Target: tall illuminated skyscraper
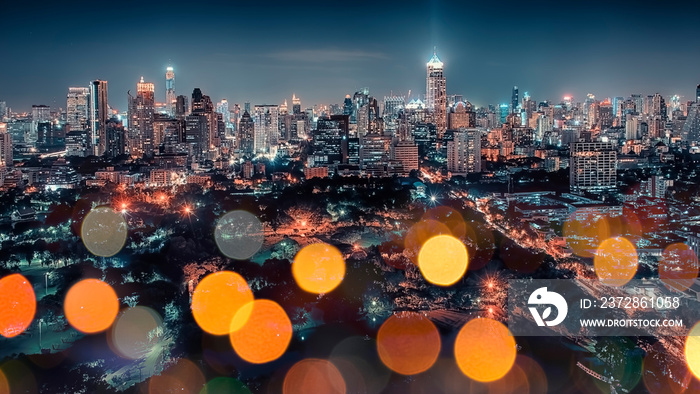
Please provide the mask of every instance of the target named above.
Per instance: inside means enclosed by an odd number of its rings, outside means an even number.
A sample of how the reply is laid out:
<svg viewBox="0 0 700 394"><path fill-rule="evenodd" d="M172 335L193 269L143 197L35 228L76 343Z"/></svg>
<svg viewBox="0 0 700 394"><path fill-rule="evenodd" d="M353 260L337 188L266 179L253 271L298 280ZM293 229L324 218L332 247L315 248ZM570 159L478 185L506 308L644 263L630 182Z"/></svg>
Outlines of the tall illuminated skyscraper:
<svg viewBox="0 0 700 394"><path fill-rule="evenodd" d="M90 132L89 145L88 150L92 155L100 156L106 151L106 123L109 118L107 96L108 98L107 81L95 80L90 83L89 102L89 108L88 112Z"/></svg>
<svg viewBox="0 0 700 394"><path fill-rule="evenodd" d="M5 167L11 167L13 164L13 155L12 136L8 132L6 123L0 123L0 168Z"/></svg>
<svg viewBox="0 0 700 394"><path fill-rule="evenodd" d="M175 116L176 97L174 85L174 80L175 76L173 67L167 67L165 76L166 98L166 109L167 113L171 116Z"/></svg>
<svg viewBox="0 0 700 394"><path fill-rule="evenodd" d="M443 72L443 64L437 56L435 49L433 55L427 64L426 93L426 107L433 112L438 135L440 139L446 130L446 106L447 102L446 89L446 81Z"/></svg>
<svg viewBox="0 0 700 394"><path fill-rule="evenodd" d="M517 110L519 103L519 90L517 86L514 86L512 90L511 107L511 113L515 113Z"/></svg>
<svg viewBox="0 0 700 394"><path fill-rule="evenodd" d="M69 126L71 131L84 130L88 130L88 103L89 89L84 87L70 87L67 96L67 102L66 121Z"/></svg>
<svg viewBox="0 0 700 394"><path fill-rule="evenodd" d="M153 121L155 109L155 88L153 83L147 82L146 83L142 76L140 81L137 85L137 93L135 97L129 94L128 123L129 130L128 135L128 140L129 152L132 157L141 157L144 155L151 155L154 149L153 142Z"/></svg>
<svg viewBox="0 0 700 394"><path fill-rule="evenodd" d="M292 113L296 115L301 113L301 103L300 98L296 97L295 93L294 95L293 93L292 104Z"/></svg>

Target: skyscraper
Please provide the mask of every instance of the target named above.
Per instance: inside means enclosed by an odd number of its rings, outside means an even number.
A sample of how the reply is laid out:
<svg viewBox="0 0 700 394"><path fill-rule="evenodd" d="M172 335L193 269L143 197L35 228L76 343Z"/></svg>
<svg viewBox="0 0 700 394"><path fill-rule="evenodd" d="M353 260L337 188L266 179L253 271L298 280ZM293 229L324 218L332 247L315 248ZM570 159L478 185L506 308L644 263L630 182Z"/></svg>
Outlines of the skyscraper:
<svg viewBox="0 0 700 394"><path fill-rule="evenodd" d="M105 133L107 141L105 145L106 149L104 153L107 157L113 158L125 153L125 144L124 140L125 136L125 131L122 122L115 118L110 118L107 122L105 128L106 129Z"/></svg>
<svg viewBox="0 0 700 394"><path fill-rule="evenodd" d="M88 130L88 103L89 89L84 87L70 87L67 96L66 122L70 127L70 131L84 130Z"/></svg>
<svg viewBox="0 0 700 394"><path fill-rule="evenodd" d="M609 189L613 189L616 185L617 153L612 143L594 142L578 142L570 144L570 153L571 157L570 166L570 187L572 192L595 191L599 191Z"/></svg>
<svg viewBox="0 0 700 394"><path fill-rule="evenodd" d="M454 132L454 139L447 142L447 169L455 175L459 174L463 175L469 173L476 173L481 172L481 130L472 128L462 128Z"/></svg>
<svg viewBox="0 0 700 394"><path fill-rule="evenodd" d="M153 120L155 109L155 88L153 83L147 82L141 77L140 82L137 83L137 93L134 98L129 92L129 102L128 115L129 119L128 126L129 126L128 139L129 154L133 157L140 157L153 154Z"/></svg>
<svg viewBox="0 0 700 394"><path fill-rule="evenodd" d="M254 145L255 153L274 154L278 143L279 135L278 105L254 105L254 112L255 131L254 136Z"/></svg>
<svg viewBox="0 0 700 394"><path fill-rule="evenodd" d="M292 113L296 115L301 113L301 103L300 98L296 97L294 93L293 95L292 102Z"/></svg>
<svg viewBox="0 0 700 394"><path fill-rule="evenodd" d="M427 64L426 91L426 106L429 110L433 111L435 123L437 128L438 138L441 138L446 129L446 80L443 73L443 64L437 56L435 49L433 55Z"/></svg>
<svg viewBox="0 0 700 394"><path fill-rule="evenodd" d="M254 149L254 124L253 120L248 112L244 110L244 112L240 119L238 128L239 134L238 132L239 149L241 156L248 158L252 158L255 152Z"/></svg>
<svg viewBox="0 0 700 394"><path fill-rule="evenodd" d="M517 110L519 103L519 90L517 86L514 86L512 90L511 105L511 113L515 113Z"/></svg>
<svg viewBox="0 0 700 394"><path fill-rule="evenodd" d="M89 108L88 112L90 133L88 153L93 155L100 156L106 151L106 124L108 117L108 104L107 100L108 96L107 81L95 80L90 83L89 102Z"/></svg>
<svg viewBox="0 0 700 394"><path fill-rule="evenodd" d="M0 123L0 167L9 167L13 165L13 157L12 136L8 132L6 123Z"/></svg>
<svg viewBox="0 0 700 394"><path fill-rule="evenodd" d="M173 67L167 67L165 76L166 100L166 109L167 113L171 116L175 116L176 97L174 85L174 80L175 76Z"/></svg>

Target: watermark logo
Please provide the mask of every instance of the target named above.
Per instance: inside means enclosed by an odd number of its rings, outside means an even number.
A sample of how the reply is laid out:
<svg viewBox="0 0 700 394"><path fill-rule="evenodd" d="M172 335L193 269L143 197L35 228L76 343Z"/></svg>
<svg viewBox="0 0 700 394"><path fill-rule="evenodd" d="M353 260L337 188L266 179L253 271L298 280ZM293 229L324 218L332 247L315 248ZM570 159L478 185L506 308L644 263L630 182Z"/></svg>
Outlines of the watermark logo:
<svg viewBox="0 0 700 394"><path fill-rule="evenodd" d="M528 305L549 305L543 312L541 316L536 307L528 307L538 326L556 326L563 322L567 315L568 311L568 305L565 299L558 293L550 291L547 291L547 287L541 287L534 291L530 296L528 300ZM547 320L552 313L552 306L557 309L557 317L551 320Z"/></svg>

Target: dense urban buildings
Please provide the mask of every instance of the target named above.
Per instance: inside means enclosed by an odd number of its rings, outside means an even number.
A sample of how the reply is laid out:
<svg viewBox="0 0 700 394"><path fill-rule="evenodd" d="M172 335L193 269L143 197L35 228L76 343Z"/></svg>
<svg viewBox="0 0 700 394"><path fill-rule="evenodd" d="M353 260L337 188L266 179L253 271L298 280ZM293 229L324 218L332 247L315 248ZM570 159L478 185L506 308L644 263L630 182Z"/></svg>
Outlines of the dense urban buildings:
<svg viewBox="0 0 700 394"><path fill-rule="evenodd" d="M44 368L48 356L67 353L78 366L57 366L73 380L87 379L91 392L126 391L137 387L152 391L183 368L213 376L228 374L256 389L270 388L268 370L243 357L225 341L237 335L229 320L219 336L194 316L198 288L209 276L232 271L247 278L236 286L227 281L224 289L247 289L258 300L274 299L289 322L288 360L316 354L305 346L338 337L339 376L370 375L382 382L373 392L437 391L411 385L425 375L399 372L377 352L378 330L388 321L413 316L434 328L436 339L473 321L507 321L507 288L509 279L551 279L588 281L596 278L600 258L635 257L635 280L693 270L680 297L691 306L698 300L697 255L700 248L700 183L700 85L687 87L694 100L686 101L682 92L616 92L613 98L593 94L537 97L538 86L505 84L498 91L499 101L488 104L445 83L465 65L443 63L434 50L427 63L417 62L415 80L421 91L392 91L349 85L329 102L314 103L282 89L268 101L240 101L211 94L212 86L175 92L174 67L166 67L164 85L139 78L135 89L111 82L109 98L106 81L85 79L86 86L70 86L64 100L12 109L0 101L0 197L3 201L0 240L7 275L22 271L29 277L40 303L37 321L4 352ZM683 361L678 342L646 336L622 336L599 343L565 331L559 334L576 346L553 344L579 363L566 366L624 390L638 387L642 354L665 345L664 356ZM116 321L98 341L65 317L66 292L81 277L103 280L118 291ZM304 248L333 243L331 261L342 260L350 273L338 292L328 289L309 295L291 276ZM426 245L445 236L469 257L461 276L449 284L431 280L421 265ZM136 309L148 323L139 348L126 355L120 331L142 328L126 317ZM604 377L592 368L619 370L627 356L635 357L635 379ZM525 347L504 346L514 352L545 352L541 337L516 338ZM440 267L449 265L449 243L434 251ZM660 290L641 284L634 294L675 291L676 282ZM609 290L600 281L582 286L588 295ZM110 214L110 219L90 229L90 215ZM118 248L111 254L94 252L117 239ZM355 359L372 359L373 366L354 370ZM560 372L558 361L544 364L550 377ZM624 243L607 255L599 251L609 242ZM357 382L343 380L350 392L363 392ZM178 81L197 80L178 68ZM205 384L203 375L189 392L198 392ZM694 388L682 371L679 386ZM458 371L456 382L476 384ZM276 336L253 342L258 347L276 340ZM89 229L103 238L91 244ZM256 249L245 257L234 254L248 248ZM423 63L428 68L423 92ZM221 242L239 242L230 250ZM125 95L126 109L116 105ZM600 361L583 365L591 356ZM234 232L221 235L225 226ZM487 390L501 392L496 384Z"/></svg>

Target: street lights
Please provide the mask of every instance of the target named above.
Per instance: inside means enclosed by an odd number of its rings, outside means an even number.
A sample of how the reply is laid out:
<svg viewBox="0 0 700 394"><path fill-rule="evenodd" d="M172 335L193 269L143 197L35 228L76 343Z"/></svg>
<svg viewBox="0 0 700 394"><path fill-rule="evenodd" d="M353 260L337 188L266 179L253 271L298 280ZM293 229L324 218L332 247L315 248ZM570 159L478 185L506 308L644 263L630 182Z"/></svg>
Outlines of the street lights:
<svg viewBox="0 0 700 394"><path fill-rule="evenodd" d="M49 294L48 293L48 280L49 272L45 272L44 277L45 275L45 295Z"/></svg>

